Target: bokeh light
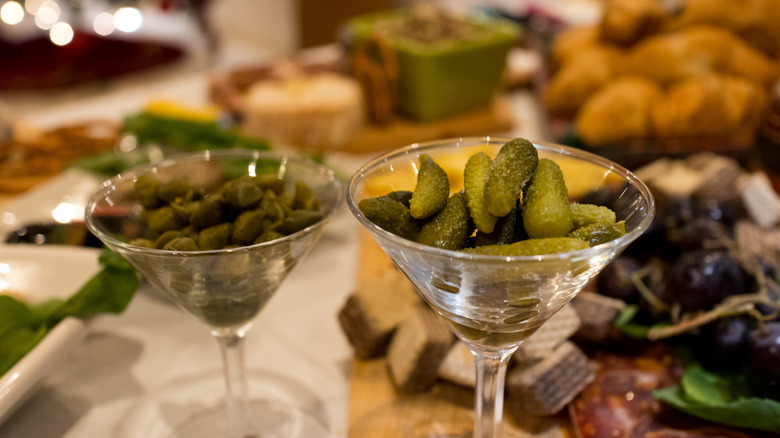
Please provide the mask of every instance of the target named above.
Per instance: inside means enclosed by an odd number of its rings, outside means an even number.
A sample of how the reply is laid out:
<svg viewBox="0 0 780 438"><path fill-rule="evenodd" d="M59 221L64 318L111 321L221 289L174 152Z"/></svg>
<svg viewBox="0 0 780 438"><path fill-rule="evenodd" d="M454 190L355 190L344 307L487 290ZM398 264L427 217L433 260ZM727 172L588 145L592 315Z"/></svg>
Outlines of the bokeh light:
<svg viewBox="0 0 780 438"><path fill-rule="evenodd" d="M29 13L33 15L35 15L46 0L25 0L24 5L25 10Z"/></svg>
<svg viewBox="0 0 780 438"><path fill-rule="evenodd" d="M61 11L59 5L55 2L49 0L40 5L40 6L35 14L35 24L40 28L46 30L51 29L54 25L59 20Z"/></svg>
<svg viewBox="0 0 780 438"><path fill-rule="evenodd" d="M115 28L120 31L128 33L137 31L141 27L143 20L142 14L137 8L129 7L123 7L116 11L113 16L113 23Z"/></svg>
<svg viewBox="0 0 780 438"><path fill-rule="evenodd" d="M18 2L12 1L7 1L0 9L0 19L4 22L10 25L14 25L19 23L23 20L24 16L24 10L22 6Z"/></svg>
<svg viewBox="0 0 780 438"><path fill-rule="evenodd" d="M74 31L70 24L63 22L59 22L54 24L50 31L50 38L53 43L57 45L62 46L66 45L71 42L74 36Z"/></svg>
<svg viewBox="0 0 780 438"><path fill-rule="evenodd" d="M95 17L93 21L93 26L94 30L98 35L105 36L111 34L115 30L114 23L113 15L106 12L102 12Z"/></svg>

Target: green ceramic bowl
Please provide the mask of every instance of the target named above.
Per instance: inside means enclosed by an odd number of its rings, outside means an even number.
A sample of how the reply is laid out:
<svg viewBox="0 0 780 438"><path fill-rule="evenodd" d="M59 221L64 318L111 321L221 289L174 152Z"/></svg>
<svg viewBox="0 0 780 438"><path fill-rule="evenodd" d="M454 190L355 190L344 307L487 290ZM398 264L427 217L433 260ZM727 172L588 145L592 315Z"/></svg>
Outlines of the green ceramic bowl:
<svg viewBox="0 0 780 438"><path fill-rule="evenodd" d="M387 43L397 54L398 72L398 111L411 119L428 120L443 117L489 104L499 87L508 51L520 38L520 29L511 21L470 14L468 18L475 27L474 35L470 38L429 43L424 43L403 37L388 38ZM408 10L395 10L361 16L350 20L345 27L350 44L359 44L373 33L376 25L384 20L406 18Z"/></svg>

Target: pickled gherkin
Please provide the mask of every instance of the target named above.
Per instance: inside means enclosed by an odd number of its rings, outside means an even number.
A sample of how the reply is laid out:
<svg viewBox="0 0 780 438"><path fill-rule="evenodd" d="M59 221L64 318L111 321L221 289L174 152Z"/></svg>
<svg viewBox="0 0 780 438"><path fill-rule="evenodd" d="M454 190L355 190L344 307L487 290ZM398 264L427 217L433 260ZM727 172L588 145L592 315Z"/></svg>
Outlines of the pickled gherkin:
<svg viewBox="0 0 780 438"><path fill-rule="evenodd" d="M322 217L321 213L307 210L295 210L285 217L280 227L280 230L283 234L288 235L304 229L318 222Z"/></svg>
<svg viewBox="0 0 780 438"><path fill-rule="evenodd" d="M204 229L200 232L197 239L197 245L202 250L214 250L221 249L229 244L234 227L232 223L227 222Z"/></svg>
<svg viewBox="0 0 780 438"><path fill-rule="evenodd" d="M382 196L374 198L368 198L359 202L358 207L366 217L380 227L392 233L410 240L415 240L420 230L419 224L412 216L409 209L399 202L387 196Z"/></svg>
<svg viewBox="0 0 780 438"><path fill-rule="evenodd" d="M605 225L614 224L616 221L616 216L614 212L607 207L590 204L585 204L573 203L569 206L572 212L573 228L576 229L588 225L594 224Z"/></svg>
<svg viewBox="0 0 780 438"><path fill-rule="evenodd" d="M187 178L183 177L179 177L167 182L160 184L157 190L157 195L164 203L171 203L178 198L190 200L198 197L198 190L190 184Z"/></svg>
<svg viewBox="0 0 780 438"><path fill-rule="evenodd" d="M501 148L490 167L485 188L485 202L488 212L495 216L500 217L509 213L521 197L525 186L534 174L538 161L538 152L530 141L523 139L515 139L508 142Z"/></svg>
<svg viewBox="0 0 780 438"><path fill-rule="evenodd" d="M608 208L589 204L570 204L566 184L560 167L550 159L540 159L534 145L525 139L514 139L503 146L494 159L482 151L468 158L463 171L464 189L448 198L449 184L446 173L428 155L420 154L420 165L414 192L396 191L383 196L360 200L358 207L368 219L387 231L422 244L450 250L461 250L468 253L505 256L540 255L581 250L625 234L624 222L615 223L616 214Z"/></svg>
<svg viewBox="0 0 780 438"><path fill-rule="evenodd" d="M424 224L421 228L416 240L419 243L440 248L454 250L462 249L465 245L468 238L472 233L471 218L469 214L465 193L462 191L456 193L450 197L442 210Z"/></svg>
<svg viewBox="0 0 780 438"><path fill-rule="evenodd" d="M480 152L470 157L465 166L464 173L464 185L470 214L477 229L483 233L492 233L498 219L499 218L489 212L485 204L485 187L488 177L488 171L492 163L492 159L484 152Z"/></svg>
<svg viewBox="0 0 780 438"><path fill-rule="evenodd" d="M263 190L260 188L253 182L247 179L242 179L231 185L225 192L225 198L228 203L238 208L254 208L260 203L263 198Z"/></svg>
<svg viewBox="0 0 780 438"><path fill-rule="evenodd" d="M410 207L410 203L412 195L412 191L400 190L391 192L385 195L403 204L408 208Z"/></svg>
<svg viewBox="0 0 780 438"><path fill-rule="evenodd" d="M589 243L590 247L613 240L626 234L625 225L624 221L605 225L597 224L590 224L576 229L569 234L569 237L574 237L584 240Z"/></svg>
<svg viewBox="0 0 780 438"><path fill-rule="evenodd" d="M476 254L506 256L523 256L540 255L560 253L584 249L589 247L588 243L582 239L570 237L557 237L553 238L548 238L530 239L516 242L509 245L490 245L473 248L468 248L462 251L469 253Z"/></svg>
<svg viewBox="0 0 780 438"><path fill-rule="evenodd" d="M302 230L322 219L318 198L309 186L302 181L295 181L294 192L286 192L287 183L274 175L262 175L255 177L242 177L228 181L211 193L204 195L203 189L194 186L184 177L162 183L152 175L147 174L138 177L134 184L135 194L143 208L140 215L150 232L142 239L133 240L140 246L177 251L191 251L224 249L265 242Z"/></svg>
<svg viewBox="0 0 780 438"><path fill-rule="evenodd" d="M262 231L263 225L263 220L265 217L265 211L261 209L251 210L245 211L238 216L234 222L234 227L232 232L231 241L238 244L251 244L259 235Z"/></svg>
<svg viewBox="0 0 780 438"><path fill-rule="evenodd" d="M523 228L521 215L518 208L514 208L510 213L503 217L499 218L492 233L484 233L480 231L476 232L475 246L494 245L501 245L510 244L528 238Z"/></svg>
<svg viewBox="0 0 780 438"><path fill-rule="evenodd" d="M417 176L417 182L410 201L410 205L409 209L412 216L417 219L424 219L429 217L440 211L446 203L449 196L449 180L445 171L430 157L426 154L420 155L420 167Z"/></svg>
<svg viewBox="0 0 780 438"><path fill-rule="evenodd" d="M159 180L148 175L142 175L138 177L134 183L134 191L137 199L142 206L147 209L154 209L163 205L162 200L157 195L157 191L161 183Z"/></svg>
<svg viewBox="0 0 780 438"><path fill-rule="evenodd" d="M177 251L196 251L199 249L197 244L193 238L189 237L179 237L167 242L162 249L166 250Z"/></svg>
<svg viewBox="0 0 780 438"><path fill-rule="evenodd" d="M569 204L567 190L561 169L552 161L548 159L541 159L539 163L529 185L524 202L522 212L524 228L530 238L545 238L566 236L572 229L572 214Z"/></svg>

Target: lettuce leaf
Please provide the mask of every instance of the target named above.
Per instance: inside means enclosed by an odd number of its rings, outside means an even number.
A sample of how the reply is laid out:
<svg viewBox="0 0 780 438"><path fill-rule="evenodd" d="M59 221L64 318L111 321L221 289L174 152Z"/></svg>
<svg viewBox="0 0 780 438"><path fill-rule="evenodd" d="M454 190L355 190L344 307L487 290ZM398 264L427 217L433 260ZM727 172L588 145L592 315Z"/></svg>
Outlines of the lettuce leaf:
<svg viewBox="0 0 780 438"><path fill-rule="evenodd" d="M138 287L138 278L133 267L116 253L105 248L99 258L102 268L73 295L66 300L56 299L35 305L30 305L9 296L0 296L0 377L25 355L61 320L69 316L84 318L103 313L120 314L128 305Z"/></svg>

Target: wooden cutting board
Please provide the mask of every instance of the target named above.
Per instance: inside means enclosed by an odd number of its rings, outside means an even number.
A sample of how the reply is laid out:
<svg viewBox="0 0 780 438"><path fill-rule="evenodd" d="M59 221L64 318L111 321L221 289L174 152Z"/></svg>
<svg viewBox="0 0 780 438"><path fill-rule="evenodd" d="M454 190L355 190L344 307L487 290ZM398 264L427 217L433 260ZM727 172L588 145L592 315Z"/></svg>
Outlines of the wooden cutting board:
<svg viewBox="0 0 780 438"><path fill-rule="evenodd" d="M432 390L422 394L412 395L398 393L389 379L384 358L367 361L354 359L351 366L349 405L349 438L392 438L425 437L419 433L434 426L441 437L468 438L472 437L473 411L473 390L445 382L438 383ZM514 438L570 438L574 436L566 413L551 417L535 417L524 415L507 399L504 411L504 436ZM361 230L360 262L357 283L363 284L376 276L379 272L392 266L392 262L365 231Z"/></svg>
<svg viewBox="0 0 780 438"><path fill-rule="evenodd" d="M491 105L444 118L430 121L421 122L398 118L384 125L369 125L359 134L340 150L351 153L362 153L377 152L398 147L405 145L439 139L472 136L493 135L508 131L513 128L513 120L508 97L500 96L495 99Z"/></svg>

